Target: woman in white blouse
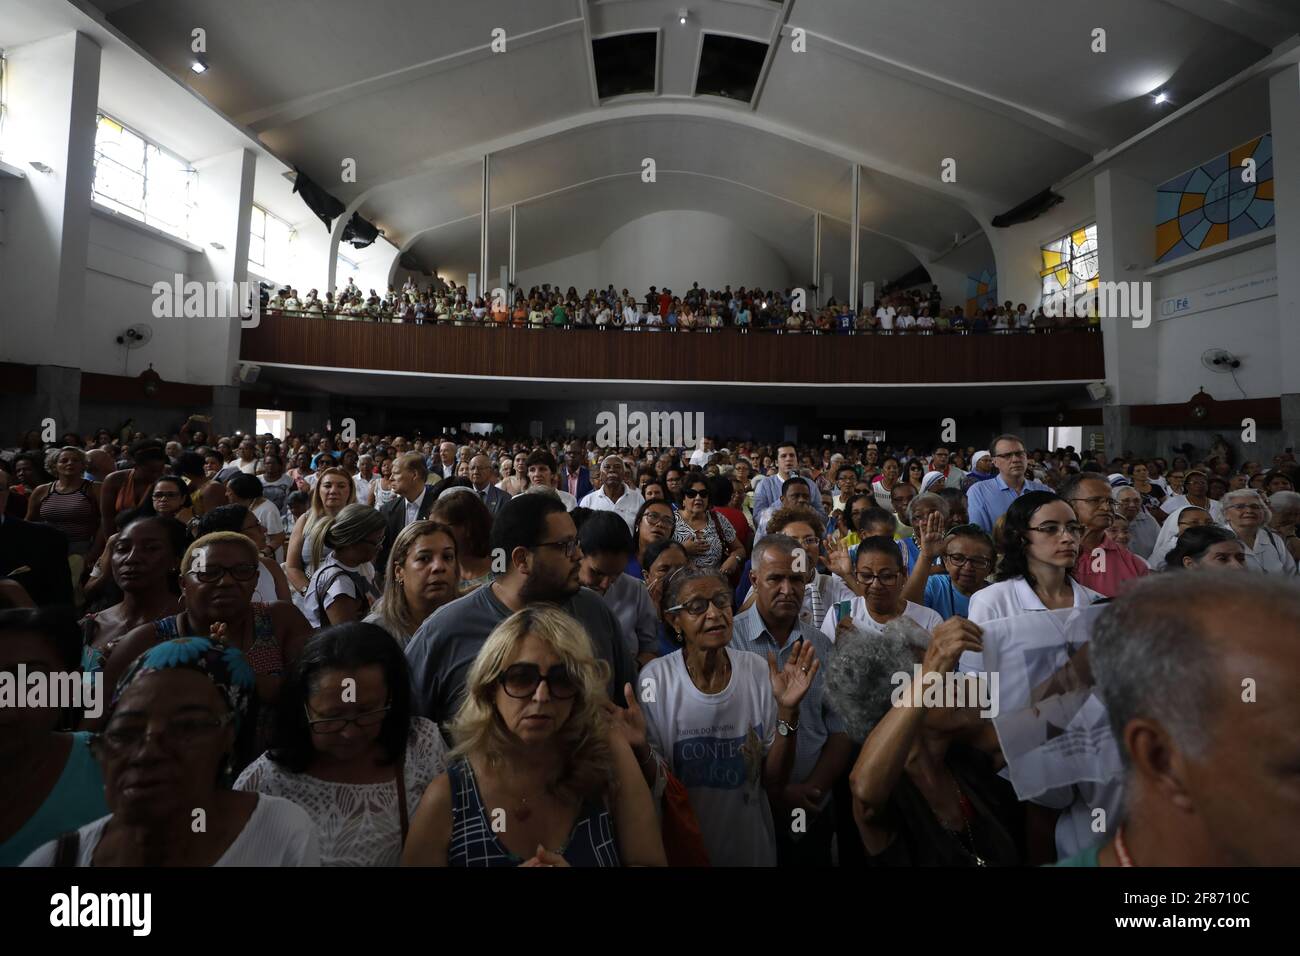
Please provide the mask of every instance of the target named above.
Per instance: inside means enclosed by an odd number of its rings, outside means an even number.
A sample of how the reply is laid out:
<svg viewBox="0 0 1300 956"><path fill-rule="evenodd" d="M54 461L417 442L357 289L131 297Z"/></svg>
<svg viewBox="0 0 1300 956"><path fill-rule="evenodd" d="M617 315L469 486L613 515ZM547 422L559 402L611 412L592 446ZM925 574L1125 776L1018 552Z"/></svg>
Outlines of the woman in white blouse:
<svg viewBox="0 0 1300 956"><path fill-rule="evenodd" d="M933 610L905 599L902 595L908 578L898 544L890 537L876 536L866 538L858 545L854 561L854 581L860 596L834 605L822 622L821 630L834 642L838 634L853 627L871 633L882 633L886 624L900 617L908 617L929 632L943 622L943 617ZM844 613L844 604L848 604L848 613Z"/></svg>
<svg viewBox="0 0 1300 956"><path fill-rule="evenodd" d="M318 831L322 866L378 866L398 864L410 820L428 784L444 771L446 747L435 723L412 715L409 677L405 657L396 642L379 626L363 623L351 623L323 629L307 643L281 699L282 714L270 749L242 773L234 788L289 799L308 813Z"/></svg>
<svg viewBox="0 0 1300 956"><path fill-rule="evenodd" d="M1285 540L1267 527L1272 516L1263 496L1258 490L1248 488L1227 492L1221 501L1226 523L1244 546L1247 569L1261 573L1295 576L1297 568L1296 562L1287 549Z"/></svg>

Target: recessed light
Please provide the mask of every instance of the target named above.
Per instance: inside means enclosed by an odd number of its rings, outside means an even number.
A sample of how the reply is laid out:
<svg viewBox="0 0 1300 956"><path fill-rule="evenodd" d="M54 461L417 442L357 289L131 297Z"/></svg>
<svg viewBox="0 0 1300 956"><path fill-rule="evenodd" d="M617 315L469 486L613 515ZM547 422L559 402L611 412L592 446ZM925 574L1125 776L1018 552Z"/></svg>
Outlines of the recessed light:
<svg viewBox="0 0 1300 956"><path fill-rule="evenodd" d="M195 59L191 66L191 70L196 74L203 74L208 70L208 66L202 59Z"/></svg>
<svg viewBox="0 0 1300 956"><path fill-rule="evenodd" d="M678 14L679 24L684 25L688 22L689 14L688 8L684 8L679 9Z"/></svg>

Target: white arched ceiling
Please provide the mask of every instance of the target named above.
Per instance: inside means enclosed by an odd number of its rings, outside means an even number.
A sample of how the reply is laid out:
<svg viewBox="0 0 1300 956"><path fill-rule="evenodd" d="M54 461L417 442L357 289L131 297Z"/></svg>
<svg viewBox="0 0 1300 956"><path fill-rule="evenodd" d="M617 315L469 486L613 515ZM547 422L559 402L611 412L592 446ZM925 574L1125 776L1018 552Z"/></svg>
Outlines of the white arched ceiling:
<svg viewBox="0 0 1300 956"><path fill-rule="evenodd" d="M482 0L276 0L97 0L110 22L282 156L382 228L398 247L429 229L479 214L479 162L484 153L498 154L492 206L566 189L556 214L579 216L585 190L568 187L640 168L640 158L653 155L661 167L717 177L847 220L847 163L864 166L863 225L924 252L944 250L961 234L1046 187L1160 118L1147 94L1168 86L1177 105L1189 101L1262 57L1300 27L1295 0L982 0L978 3L943 0ZM598 101L589 41L594 37L633 30L660 31L657 94ZM749 104L693 95L696 62L704 33L722 33L772 43L755 96ZM190 30L207 30L209 72L190 74ZM1092 30L1107 29L1107 53L1092 53ZM940 163L957 161L957 182L940 183ZM356 160L356 183L340 181L340 162ZM493 29L507 33L507 52L492 52ZM665 190L660 208L676 208L683 201ZM684 4L691 12L684 27L675 14Z"/></svg>

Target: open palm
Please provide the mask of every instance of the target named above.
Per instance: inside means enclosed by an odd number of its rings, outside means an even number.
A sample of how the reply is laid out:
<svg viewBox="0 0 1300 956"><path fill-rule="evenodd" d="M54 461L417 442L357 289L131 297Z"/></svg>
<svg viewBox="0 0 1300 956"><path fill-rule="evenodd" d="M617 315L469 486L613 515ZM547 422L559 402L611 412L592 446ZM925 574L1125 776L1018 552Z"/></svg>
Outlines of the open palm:
<svg viewBox="0 0 1300 956"><path fill-rule="evenodd" d="M811 642L802 641L798 650L790 654L783 668L778 671L775 656L769 652L768 659L770 680L774 696L779 707L789 709L796 709L809 690L821 664L816 658Z"/></svg>

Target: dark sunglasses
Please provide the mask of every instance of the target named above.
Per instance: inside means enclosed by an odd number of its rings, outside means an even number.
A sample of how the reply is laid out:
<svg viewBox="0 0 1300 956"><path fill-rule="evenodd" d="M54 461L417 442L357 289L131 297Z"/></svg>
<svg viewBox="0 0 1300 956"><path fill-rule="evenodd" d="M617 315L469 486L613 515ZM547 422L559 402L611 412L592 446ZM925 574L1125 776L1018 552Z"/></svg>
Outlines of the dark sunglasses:
<svg viewBox="0 0 1300 956"><path fill-rule="evenodd" d="M707 496L708 492L704 489L692 488L688 488L682 491L683 498L694 498L702 496Z"/></svg>
<svg viewBox="0 0 1300 956"><path fill-rule="evenodd" d="M578 693L578 686L563 664L558 664L552 667L543 675L539 666L532 663L521 662L510 666L497 679L508 696L519 699L525 699L533 696L541 682L545 679L550 695L557 699L570 699Z"/></svg>

